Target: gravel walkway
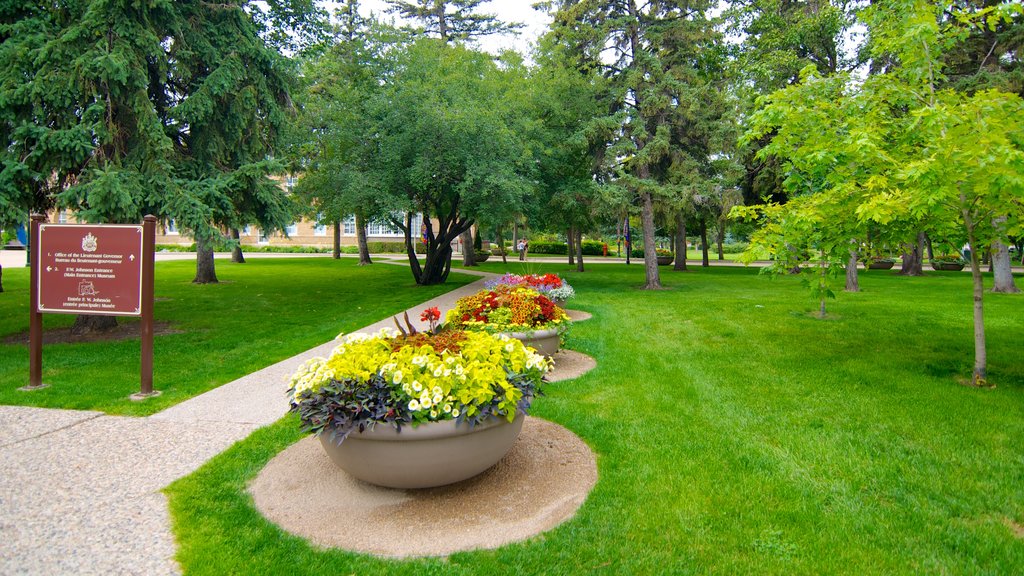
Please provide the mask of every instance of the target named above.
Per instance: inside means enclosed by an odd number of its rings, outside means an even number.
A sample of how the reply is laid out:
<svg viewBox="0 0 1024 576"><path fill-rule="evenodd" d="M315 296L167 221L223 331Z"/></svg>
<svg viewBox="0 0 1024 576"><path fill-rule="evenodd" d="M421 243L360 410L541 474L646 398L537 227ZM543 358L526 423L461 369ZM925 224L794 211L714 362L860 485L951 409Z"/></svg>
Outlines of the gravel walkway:
<svg viewBox="0 0 1024 576"><path fill-rule="evenodd" d="M306 358L327 354L337 343L329 342L145 418L110 416L97 412L0 406L0 574L120 574L159 575L179 573L166 499L160 490L181 476L185 476L256 429L279 420L289 409L284 393L286 377ZM459 298L482 288L483 279L411 308L410 316L417 325L421 309L435 305L445 312ZM360 331L374 331L392 324L389 317Z"/></svg>

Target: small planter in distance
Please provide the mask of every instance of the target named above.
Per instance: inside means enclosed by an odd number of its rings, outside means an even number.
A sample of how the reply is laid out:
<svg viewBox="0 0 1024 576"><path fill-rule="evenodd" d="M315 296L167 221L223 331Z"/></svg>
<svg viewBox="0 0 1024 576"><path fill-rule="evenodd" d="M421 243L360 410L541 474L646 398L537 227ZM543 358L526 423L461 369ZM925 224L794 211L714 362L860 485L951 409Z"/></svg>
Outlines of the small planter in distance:
<svg viewBox="0 0 1024 576"><path fill-rule="evenodd" d="M483 263L487 261L491 256L491 252L486 250L477 250L474 255L474 259L476 263Z"/></svg>
<svg viewBox="0 0 1024 576"><path fill-rule="evenodd" d="M931 259L931 267L937 271L962 271L965 265L964 259L958 255L943 255L941 256L937 256Z"/></svg>
<svg viewBox="0 0 1024 576"><path fill-rule="evenodd" d="M890 258L876 258L868 262L867 268L871 270L888 270L893 268L895 264L895 260Z"/></svg>
<svg viewBox="0 0 1024 576"><path fill-rule="evenodd" d="M454 308L448 311L445 325L458 330L479 331L503 335L520 341L544 355L549 357L559 350L561 335L572 325L568 315L547 296L532 288L521 285L498 284L493 287L459 299Z"/></svg>

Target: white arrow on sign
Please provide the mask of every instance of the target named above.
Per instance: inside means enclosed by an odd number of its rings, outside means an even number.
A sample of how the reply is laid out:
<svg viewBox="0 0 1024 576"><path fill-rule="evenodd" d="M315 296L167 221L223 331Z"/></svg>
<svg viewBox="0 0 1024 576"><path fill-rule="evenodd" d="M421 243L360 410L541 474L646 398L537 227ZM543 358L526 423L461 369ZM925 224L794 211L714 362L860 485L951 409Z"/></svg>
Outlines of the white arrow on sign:
<svg viewBox="0 0 1024 576"><path fill-rule="evenodd" d="M135 258L133 254L131 255L130 255L129 259L131 260L129 261L134 261L134 257Z"/></svg>
<svg viewBox="0 0 1024 576"><path fill-rule="evenodd" d="M47 270L49 273L52 269L52 267L48 266L47 269Z"/></svg>

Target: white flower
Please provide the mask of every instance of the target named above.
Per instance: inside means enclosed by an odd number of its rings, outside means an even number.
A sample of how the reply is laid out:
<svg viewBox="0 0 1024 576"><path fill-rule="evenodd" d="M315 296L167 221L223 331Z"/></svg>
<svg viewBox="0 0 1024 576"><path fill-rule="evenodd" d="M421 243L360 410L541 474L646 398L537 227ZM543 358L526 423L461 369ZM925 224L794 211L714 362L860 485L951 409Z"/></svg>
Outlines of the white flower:
<svg viewBox="0 0 1024 576"><path fill-rule="evenodd" d="M430 417L433 418L437 418L438 414L436 410L431 410L430 413Z"/></svg>
<svg viewBox="0 0 1024 576"><path fill-rule="evenodd" d="M452 411L452 407L450 403L446 403L443 407L443 411L446 413L451 413Z"/></svg>
<svg viewBox="0 0 1024 576"><path fill-rule="evenodd" d="M433 405L430 398L428 397L421 397L421 399L420 404L423 409L428 409L432 407Z"/></svg>
<svg viewBox="0 0 1024 576"><path fill-rule="evenodd" d="M411 361L414 365L422 367L427 364L427 357L422 355L418 355L413 357Z"/></svg>
<svg viewBox="0 0 1024 576"><path fill-rule="evenodd" d="M461 376L462 376L464 372L464 367L460 364L456 365L456 366L454 371L456 375Z"/></svg>
<svg viewBox="0 0 1024 576"><path fill-rule="evenodd" d="M412 389L416 392L418 393L422 391L423 387L421 383L417 380L412 381Z"/></svg>
<svg viewBox="0 0 1024 576"><path fill-rule="evenodd" d="M460 414L460 412L458 409L454 409L452 412L452 416L456 418L458 418Z"/></svg>
<svg viewBox="0 0 1024 576"><path fill-rule="evenodd" d="M441 386L434 386L431 390L432 394L437 395L443 394L443 390L439 387Z"/></svg>
<svg viewBox="0 0 1024 576"><path fill-rule="evenodd" d="M451 370L449 370L445 369L443 375L445 377L447 377L451 375Z"/></svg>
<svg viewBox="0 0 1024 576"><path fill-rule="evenodd" d="M432 404L436 405L441 403L442 399L443 399L441 395L437 394L433 396L432 400Z"/></svg>
<svg viewBox="0 0 1024 576"><path fill-rule="evenodd" d="M403 376L403 374L401 370L397 370L394 372L393 379L393 383L396 384L400 384L402 380Z"/></svg>
<svg viewBox="0 0 1024 576"><path fill-rule="evenodd" d="M408 407L411 411L417 411L420 409L420 405L418 401L414 399L409 402Z"/></svg>
<svg viewBox="0 0 1024 576"><path fill-rule="evenodd" d="M514 344L510 342L505 345L505 350L508 352L512 352L514 349Z"/></svg>
<svg viewBox="0 0 1024 576"><path fill-rule="evenodd" d="M433 371L433 375L436 377L440 377L443 373L443 369L440 365Z"/></svg>

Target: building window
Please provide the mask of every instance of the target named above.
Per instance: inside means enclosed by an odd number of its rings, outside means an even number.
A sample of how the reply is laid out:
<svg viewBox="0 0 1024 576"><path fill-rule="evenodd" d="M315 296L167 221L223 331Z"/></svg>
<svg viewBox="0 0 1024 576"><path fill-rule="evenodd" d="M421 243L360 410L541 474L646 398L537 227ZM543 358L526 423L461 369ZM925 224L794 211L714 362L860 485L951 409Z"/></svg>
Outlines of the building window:
<svg viewBox="0 0 1024 576"><path fill-rule="evenodd" d="M258 244L263 245L265 245L269 243L269 238L265 231L261 230L259 231L258 240Z"/></svg>
<svg viewBox="0 0 1024 576"><path fill-rule="evenodd" d="M316 218L317 223L314 228L314 236L327 236L327 227L321 223L323 220L323 214L318 214Z"/></svg>
<svg viewBox="0 0 1024 576"><path fill-rule="evenodd" d="M167 223L166 228L166 235L178 235L179 233L178 229L176 225L176 221L174 219L170 219Z"/></svg>
<svg viewBox="0 0 1024 576"><path fill-rule="evenodd" d="M241 231L241 235L245 236L249 236L252 234L252 230L250 225L246 225Z"/></svg>
<svg viewBox="0 0 1024 576"><path fill-rule="evenodd" d="M285 232L287 236L294 236L298 234L298 227L297 223L292 223L286 227Z"/></svg>
<svg viewBox="0 0 1024 576"><path fill-rule="evenodd" d="M367 237L404 237L404 233L391 222L388 220L384 221L372 221L367 224ZM343 233L347 236L355 235L356 231L355 220L355 216L349 215L343 222L344 226ZM422 225L423 219L421 214L415 214L412 219L412 228L414 236L418 235Z"/></svg>
<svg viewBox="0 0 1024 576"><path fill-rule="evenodd" d="M67 223L68 219L68 215L66 210L61 210L58 214L58 223L62 224Z"/></svg>
<svg viewBox="0 0 1024 576"><path fill-rule="evenodd" d="M285 179L285 183L287 191L291 192L294 188L297 182L297 177L289 175Z"/></svg>

